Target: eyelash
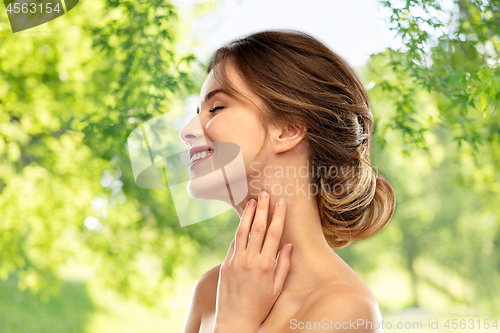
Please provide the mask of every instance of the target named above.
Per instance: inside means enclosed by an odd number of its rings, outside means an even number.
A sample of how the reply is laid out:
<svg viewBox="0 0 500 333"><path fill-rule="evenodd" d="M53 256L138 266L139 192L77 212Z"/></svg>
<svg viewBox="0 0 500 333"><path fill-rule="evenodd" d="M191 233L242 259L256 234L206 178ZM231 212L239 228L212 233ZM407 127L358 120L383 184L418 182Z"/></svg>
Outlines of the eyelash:
<svg viewBox="0 0 500 333"><path fill-rule="evenodd" d="M222 109L225 107L223 106L217 106L219 107L214 107L214 108L209 110L209 112L213 113L214 112L217 110Z"/></svg>

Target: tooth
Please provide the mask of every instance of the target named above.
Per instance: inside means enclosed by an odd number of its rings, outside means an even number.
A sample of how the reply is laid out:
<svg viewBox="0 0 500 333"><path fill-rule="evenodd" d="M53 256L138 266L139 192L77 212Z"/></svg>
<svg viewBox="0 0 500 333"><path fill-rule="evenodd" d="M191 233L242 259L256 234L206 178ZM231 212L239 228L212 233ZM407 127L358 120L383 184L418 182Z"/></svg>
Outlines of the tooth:
<svg viewBox="0 0 500 333"><path fill-rule="evenodd" d="M200 159L204 158L208 156L211 156L213 152L212 150L207 150L209 151L205 151L198 153L193 154L190 160L190 163L193 163Z"/></svg>

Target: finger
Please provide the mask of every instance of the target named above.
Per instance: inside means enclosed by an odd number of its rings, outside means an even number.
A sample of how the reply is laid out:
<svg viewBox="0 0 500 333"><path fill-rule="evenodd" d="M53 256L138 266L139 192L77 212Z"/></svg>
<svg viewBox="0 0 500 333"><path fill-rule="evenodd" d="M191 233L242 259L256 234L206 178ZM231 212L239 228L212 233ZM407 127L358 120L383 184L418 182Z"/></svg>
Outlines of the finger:
<svg viewBox="0 0 500 333"><path fill-rule="evenodd" d="M240 252L246 249L248 241L248 237L254 216L257 204L254 199L250 199L247 203L245 208L239 225L236 231L235 240L236 251Z"/></svg>
<svg viewBox="0 0 500 333"><path fill-rule="evenodd" d="M275 271L274 280L274 289L276 294L280 294L285 280L289 272L291 265L291 256L292 244L287 244L283 246L278 255L277 263Z"/></svg>
<svg viewBox="0 0 500 333"><path fill-rule="evenodd" d="M261 252L263 240L266 232L268 215L269 203L269 195L266 191L262 191L259 195L257 207L250 232L250 238L248 244L248 250L258 253Z"/></svg>
<svg viewBox="0 0 500 333"><path fill-rule="evenodd" d="M262 255L274 259L278 250L284 226L286 214L286 205L285 200L281 198L276 202L271 222L269 226L262 250Z"/></svg>
<svg viewBox="0 0 500 333"><path fill-rule="evenodd" d="M227 254L226 257L223 262L222 265L226 265L230 261L233 256L235 247L235 240L234 237L231 243Z"/></svg>

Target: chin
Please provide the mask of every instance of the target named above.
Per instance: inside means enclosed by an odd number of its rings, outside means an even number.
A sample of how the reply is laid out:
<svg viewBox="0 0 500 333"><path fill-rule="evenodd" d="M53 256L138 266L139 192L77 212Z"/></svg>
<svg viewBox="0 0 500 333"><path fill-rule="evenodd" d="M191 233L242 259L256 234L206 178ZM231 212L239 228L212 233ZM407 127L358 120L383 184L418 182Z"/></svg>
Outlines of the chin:
<svg viewBox="0 0 500 333"><path fill-rule="evenodd" d="M189 195L193 198L203 200L215 200L222 201L228 204L231 204L231 201L226 184L222 170L217 170L212 172L201 177L193 178L187 183L187 191Z"/></svg>
<svg viewBox="0 0 500 333"><path fill-rule="evenodd" d="M186 189L189 195L193 198L204 200L213 200L222 201L232 206L238 204L244 200L248 193L248 188L246 172L244 162L240 152L236 157L229 161L224 161L224 164L217 166L218 163L215 163L216 169L212 171L204 170L203 166L209 165L208 164L195 166L200 175L198 176L194 169L191 170L189 183L188 181Z"/></svg>

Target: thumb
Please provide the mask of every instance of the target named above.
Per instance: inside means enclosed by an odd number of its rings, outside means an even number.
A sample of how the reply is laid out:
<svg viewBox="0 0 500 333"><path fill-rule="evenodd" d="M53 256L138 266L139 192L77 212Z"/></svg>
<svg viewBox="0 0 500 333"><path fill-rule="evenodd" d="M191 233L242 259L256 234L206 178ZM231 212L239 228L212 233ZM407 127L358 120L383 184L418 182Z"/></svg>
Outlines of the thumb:
<svg viewBox="0 0 500 333"><path fill-rule="evenodd" d="M291 256L292 244L288 244L283 246L278 255L277 263L275 272L274 281L274 286L275 292L280 293L291 266L291 259L290 261Z"/></svg>

